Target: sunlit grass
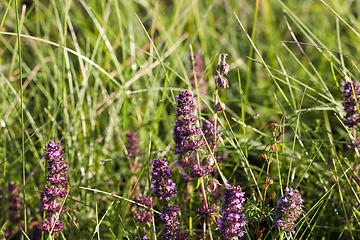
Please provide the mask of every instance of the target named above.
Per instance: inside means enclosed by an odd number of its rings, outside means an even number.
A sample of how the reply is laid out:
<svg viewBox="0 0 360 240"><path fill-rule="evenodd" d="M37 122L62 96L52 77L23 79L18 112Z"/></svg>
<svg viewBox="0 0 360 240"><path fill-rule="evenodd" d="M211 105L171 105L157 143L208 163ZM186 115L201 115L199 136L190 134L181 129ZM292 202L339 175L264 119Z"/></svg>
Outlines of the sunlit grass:
<svg viewBox="0 0 360 240"><path fill-rule="evenodd" d="M152 195L149 180L151 168L148 164L154 158L167 157L179 193L173 200L181 207L181 227L201 236L201 226L195 212L201 202L196 180L188 186L182 182L180 171L176 163L172 137L175 121L176 95L187 89L195 93L203 104L200 118L210 120L214 116L215 69L219 53L227 53L227 61L230 65L229 79L230 90L219 90L219 97L226 105L226 112L217 116L224 144L218 147L217 154L225 158L218 166L229 184L241 186L246 195L246 215L248 221L244 238L255 239L255 230L258 226L259 200L263 194L267 165L259 153L268 154L273 138L266 126L271 122L283 127L283 134L272 157L277 161L270 164L269 175L273 180L267 191L267 212L273 209L286 186L298 189L304 199L303 214L298 221L296 239L359 239L359 186L356 163L359 153L347 147L357 136L341 122L344 116L342 83L348 80L357 81L358 76L359 24L357 20L360 3L334 0L326 1L332 11L320 1L283 1L277 0L255 1L120 1L116 0L102 1L17 1L19 15L15 15L15 1L0 0L2 27L0 34L0 120L1 186L2 192L0 238L17 239L21 236L32 239L36 226L43 221L40 206L41 192L45 184L43 154L44 145L51 139L64 146L69 168L69 193L65 202L66 210L61 218L66 227L58 239L133 239L144 235L143 228L132 220L133 202L139 195ZM26 220L12 221L8 191L8 183L14 184L24 193L26 204ZM204 61L205 93L191 83L189 53L202 52ZM161 239L160 202L155 200L153 225L144 227L149 239ZM278 230L273 228L271 223L272 215L266 215L261 221L264 239L278 238ZM138 133L140 153L127 157L129 146L125 135L131 131ZM216 223L211 223L214 238L219 239ZM188 203L182 204L186 187L190 194ZM221 210L221 200L209 198L212 205L216 204ZM223 194L223 184L218 193Z"/></svg>

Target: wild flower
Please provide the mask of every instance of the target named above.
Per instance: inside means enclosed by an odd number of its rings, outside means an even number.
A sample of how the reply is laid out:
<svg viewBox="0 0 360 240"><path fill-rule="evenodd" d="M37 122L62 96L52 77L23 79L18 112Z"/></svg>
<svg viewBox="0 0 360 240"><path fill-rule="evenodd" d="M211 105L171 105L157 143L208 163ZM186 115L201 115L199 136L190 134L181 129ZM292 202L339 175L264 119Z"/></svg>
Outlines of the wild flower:
<svg viewBox="0 0 360 240"><path fill-rule="evenodd" d="M175 143L175 154L183 154L199 150L204 147L205 143L202 139L197 140L196 137L202 135L200 127L197 127L196 124L200 118L197 115L196 111L197 107L195 103L196 99L192 94L187 91L184 91L174 98L178 99L177 100L177 112L175 116L178 117L173 132L173 136Z"/></svg>
<svg viewBox="0 0 360 240"><path fill-rule="evenodd" d="M288 187L283 191L285 191L284 196L280 197L280 198L277 202L276 208L274 212L274 221L273 226L278 227L282 230L295 234L295 223L301 214L301 204L304 202L298 190L294 190Z"/></svg>
<svg viewBox="0 0 360 240"><path fill-rule="evenodd" d="M171 206L170 205L166 207L163 207L161 212L162 214L160 217L164 224L162 240L181 240L186 239L190 236L188 232L182 232L180 228L180 223L178 222L177 215L178 211L179 213L179 208L177 205Z"/></svg>
<svg viewBox="0 0 360 240"><path fill-rule="evenodd" d="M0 186L0 197L2 200L2 204L0 204L0 213L2 213L3 219L6 219L6 228L3 228L3 232L2 236L7 239L11 236L12 238L19 239L21 235L21 231L19 231L19 227L21 227L24 218L23 213L24 207L23 200L20 194L20 190L16 183L12 183L8 182L7 189L2 189ZM6 186L5 185L4 181L2 185L2 186Z"/></svg>
<svg viewBox="0 0 360 240"><path fill-rule="evenodd" d="M202 217L213 218L212 214L215 213L217 205L216 207L215 203L211 208L207 208L203 205L202 207L197 209L196 212L196 213L200 215L200 217Z"/></svg>
<svg viewBox="0 0 360 240"><path fill-rule="evenodd" d="M176 186L176 184L172 181L170 172L166 158L160 159L154 159L152 163L153 167L152 174L151 172L152 180L152 184L154 185L153 189L155 194L159 199L163 199L163 198L167 201L177 193Z"/></svg>
<svg viewBox="0 0 360 240"><path fill-rule="evenodd" d="M64 154L59 143L55 143L55 142L51 140L45 147L45 155L44 157L47 161L47 185L44 189L42 193L42 209L46 212L45 219L42 225L42 230L53 235L57 234L63 230L64 224L61 223L59 216L64 210L64 206L62 206L63 199L65 198L67 194L66 187L68 182L66 177L68 170L68 165Z"/></svg>
<svg viewBox="0 0 360 240"><path fill-rule="evenodd" d="M359 113L358 108L358 104L360 107L360 89L359 85L355 82L353 82L347 81L346 83L342 84L342 85L344 89L344 109L346 113L346 117L344 119L344 124L349 127L352 127L357 125L360 121Z"/></svg>
<svg viewBox="0 0 360 240"><path fill-rule="evenodd" d="M127 147L128 155L133 155L141 153L141 150L139 150L139 138L138 134L132 131L131 131L126 134L127 142Z"/></svg>
<svg viewBox="0 0 360 240"><path fill-rule="evenodd" d="M177 214L179 211L178 205L171 206L169 202L170 198L174 196L177 192L175 183L173 183L171 177L170 172L166 158L160 159L154 159L152 163L153 169L151 174L152 178L153 189L156 196L160 199L164 198L168 202L167 205L162 208L162 215L160 215L161 220L164 222L164 226L162 240L179 239L185 239L189 236L188 233L182 233L180 230L180 225L177 219Z"/></svg>
<svg viewBox="0 0 360 240"><path fill-rule="evenodd" d="M138 222L141 223L149 223L153 220L152 219L151 211L146 209L143 207L139 205L137 205L137 210L134 211L133 215L133 219ZM143 195L145 196L140 196L140 197L136 199L136 202L149 208L151 207L151 201L149 196L147 196Z"/></svg>
<svg viewBox="0 0 360 240"><path fill-rule="evenodd" d="M23 219L23 215L22 217L21 213L24 208L22 197L20 195L20 191L16 184L9 183L8 186L9 195L8 198L9 205L8 207L9 211L13 213L14 214L10 214L9 219L12 223L15 223L19 225Z"/></svg>
<svg viewBox="0 0 360 240"><path fill-rule="evenodd" d="M190 170L190 176L193 178L199 178L207 176L212 172L212 167L208 166L201 167L201 166L199 167L196 163Z"/></svg>
<svg viewBox="0 0 360 240"><path fill-rule="evenodd" d="M203 121L202 130L204 135L207 139L213 136L214 134L214 130L215 120L214 118L210 120L207 120ZM222 126L218 125L216 127L216 134L217 136L221 136L220 129L221 131L221 127Z"/></svg>
<svg viewBox="0 0 360 240"><path fill-rule="evenodd" d="M196 103L196 97L192 97L194 96L189 92L187 90L174 97L177 99L177 112L175 116L178 117L182 117L180 116L186 117L193 116L197 116L196 111L197 108Z"/></svg>
<svg viewBox="0 0 360 240"><path fill-rule="evenodd" d="M222 199L224 202L223 206L223 210L221 213L222 218L218 222L218 226L220 231L222 235L222 239L231 240L235 237L241 237L245 234L244 227L248 221L244 221L243 206L244 201L245 202L244 193L242 191L240 186L236 186L227 185L225 188L224 196Z"/></svg>

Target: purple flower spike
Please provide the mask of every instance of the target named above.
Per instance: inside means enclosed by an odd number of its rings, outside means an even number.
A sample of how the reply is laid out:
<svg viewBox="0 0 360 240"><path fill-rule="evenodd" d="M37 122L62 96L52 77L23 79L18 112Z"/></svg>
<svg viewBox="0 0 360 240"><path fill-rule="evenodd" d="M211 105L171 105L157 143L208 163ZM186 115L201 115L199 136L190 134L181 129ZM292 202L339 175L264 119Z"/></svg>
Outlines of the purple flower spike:
<svg viewBox="0 0 360 240"><path fill-rule="evenodd" d="M126 134L127 142L127 147L128 155L133 155L142 153L141 152L141 150L139 148L139 138L138 134L132 131L130 131L130 132Z"/></svg>
<svg viewBox="0 0 360 240"><path fill-rule="evenodd" d="M209 166L200 167L199 169L198 165L194 165L193 168L190 169L190 174L192 178L200 178L206 176L207 176L212 172L212 168Z"/></svg>
<svg viewBox="0 0 360 240"><path fill-rule="evenodd" d="M190 233L186 232L181 232L180 225L177 219L177 214L179 211L179 209L177 205L172 206L162 207L162 214L160 217L164 224L162 240L183 240L188 238Z"/></svg>
<svg viewBox="0 0 360 240"><path fill-rule="evenodd" d="M357 103L360 107L360 89L359 85L355 82L351 82L349 81L344 84L342 84L342 85L344 89L344 109L346 113L347 113L345 118L344 119L344 124L349 127L352 127L357 125L360 121L359 113L357 105ZM354 97L354 93L355 91L355 95ZM353 90L354 87L354 92Z"/></svg>
<svg viewBox="0 0 360 240"><path fill-rule="evenodd" d="M177 193L176 186L176 184L172 182L170 172L166 158L160 159L154 159L152 163L153 167L153 170L151 174L152 178L152 184L154 185L153 189L155 194L159 199L163 199L163 198L167 201Z"/></svg>
<svg viewBox="0 0 360 240"><path fill-rule="evenodd" d="M202 130L206 138L209 138L213 136L214 134L214 127L215 119L210 119L212 120L207 121L209 120L203 121L203 123ZM221 127L222 126L218 125L216 127L216 134L217 136L221 136L220 129L221 131Z"/></svg>
<svg viewBox="0 0 360 240"><path fill-rule="evenodd" d="M298 190L288 189L290 188L285 188L285 192L283 196L277 201L277 205L274 214L274 221L273 226L278 227L282 230L295 234L295 223L301 214L301 204L304 202Z"/></svg>
<svg viewBox="0 0 360 240"><path fill-rule="evenodd" d="M223 210L221 213L222 217L218 222L218 226L220 231L222 235L222 239L231 240L235 237L242 237L246 231L243 230L245 225L248 222L244 220L243 207L242 205L245 201L244 195L245 193L241 191L241 186L236 186L227 185L225 189L224 197L221 199L224 201Z"/></svg>
<svg viewBox="0 0 360 240"><path fill-rule="evenodd" d="M50 233L51 231L52 235L57 234L62 231L64 226L61 222L57 215L62 213L64 211L64 207L62 205L63 198L65 198L67 194L66 188L68 183L67 180L66 175L68 171L68 165L65 161L66 159L59 143L55 143L55 142L51 140L45 147L45 155L44 157L47 161L47 187L45 187L42 193L42 210L46 211L46 218L42 224L42 228L44 232Z"/></svg>
<svg viewBox="0 0 360 240"><path fill-rule="evenodd" d="M212 214L214 214L216 210L216 206L215 204L210 208L206 208L204 205L200 208L196 209L196 213L200 215L202 217L206 217L210 219L213 218Z"/></svg>
<svg viewBox="0 0 360 240"><path fill-rule="evenodd" d="M193 95L187 91L184 91L175 97L177 100L177 114L174 116L179 117L183 116L185 117L191 115L197 116L196 115L196 107L197 109L196 102L196 97L193 97Z"/></svg>
<svg viewBox="0 0 360 240"><path fill-rule="evenodd" d="M140 210L135 210L133 214L133 219L138 222L141 223L146 224L144 223L149 223L153 220L152 219L151 211L142 207L143 206L137 205L137 208ZM151 201L149 196L140 196L140 197L136 199L136 202L149 208L151 207Z"/></svg>
<svg viewBox="0 0 360 240"><path fill-rule="evenodd" d="M192 94L187 91L185 91L176 96L177 102L177 112L176 117L179 117L176 122L173 132L173 137L175 144L175 154L179 154L183 155L190 152L197 151L204 147L205 143L202 139L198 140L195 139L196 136L201 136L201 128L196 126L196 124L200 118L197 116L196 111L197 106L195 104L196 98Z"/></svg>

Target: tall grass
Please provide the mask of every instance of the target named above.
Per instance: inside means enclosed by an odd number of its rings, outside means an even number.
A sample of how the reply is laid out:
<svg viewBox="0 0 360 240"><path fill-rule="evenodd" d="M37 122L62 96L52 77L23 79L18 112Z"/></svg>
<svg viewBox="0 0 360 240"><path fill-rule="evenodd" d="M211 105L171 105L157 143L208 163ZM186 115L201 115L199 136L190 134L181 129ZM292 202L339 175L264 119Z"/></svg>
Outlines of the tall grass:
<svg viewBox="0 0 360 240"><path fill-rule="evenodd" d="M349 147L356 139L356 132L343 125L343 90L341 84L350 80L358 83L358 34L360 27L357 18L360 6L356 1L332 0L325 1L333 11L319 1L287 1L275 0L253 1L207 1L120 1L116 0L100 1L90 0L10 1L0 0L2 27L0 33L0 134L1 198L0 239L36 239L43 216L40 207L42 191L45 185L44 145L51 139L62 144L69 165L68 180L68 193L64 205L67 209L61 217L65 227L58 239L133 239L144 235L143 227L133 221L134 201L141 195L153 196L150 176L152 159L166 157L179 193L171 200L180 206L181 211L180 222L183 229L189 231L194 239L202 236L201 219L195 215L202 202L196 181L186 185L182 180L181 171L176 163L172 135L175 122L176 95L187 89L197 95L201 108L201 122L214 117L215 70L219 53L227 53L229 89L219 91L219 97L226 106L224 114L218 114L217 118L224 144L217 147L217 154L224 159L219 165L219 169L230 185L240 185L245 194L245 217L248 222L244 238L253 239L262 231L262 239L279 238L279 232L272 224L272 212L287 186L298 190L304 200L303 213L297 222L296 235L286 234L291 239L358 239L360 235L359 204L358 150ZM190 53L202 52L205 67L203 75L205 82L202 88L192 84ZM160 201L155 198L152 206L153 222L144 227L149 239L161 239L162 229ZM272 156L276 160L269 165L259 154L268 154L270 148L275 142L270 130L265 127L270 123L278 123L283 133ZM129 131L139 134L139 153L130 154L126 135ZM209 206L215 203L220 214L224 184L219 175L219 198L209 198ZM21 193L16 196L24 202L18 208L12 208L11 190L14 184ZM216 222L211 222L211 230L215 239L221 239ZM274 182L266 187L269 176ZM185 192L189 201L184 204ZM14 218L19 212L22 218Z"/></svg>

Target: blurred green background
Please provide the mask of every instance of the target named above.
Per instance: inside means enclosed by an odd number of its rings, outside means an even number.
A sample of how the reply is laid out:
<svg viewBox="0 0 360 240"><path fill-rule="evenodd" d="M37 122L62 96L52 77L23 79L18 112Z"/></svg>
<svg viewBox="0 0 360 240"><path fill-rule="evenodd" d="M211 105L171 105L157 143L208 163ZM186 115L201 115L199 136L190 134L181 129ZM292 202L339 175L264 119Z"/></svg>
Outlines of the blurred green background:
<svg viewBox="0 0 360 240"><path fill-rule="evenodd" d="M32 240L37 225L41 223L40 198L45 182L43 151L45 143L51 139L62 142L69 164L69 194L65 203L66 210L62 217L65 227L62 239L89 239L96 231L97 221L109 210L99 227L99 238L135 239L140 229L132 220L132 206L128 201L104 194L78 188L86 187L118 195L132 200L142 194L149 194L147 160L165 156L169 161L180 192L184 188L174 154L172 136L176 103L174 96L187 89L197 94L203 105L201 119L212 119L214 111L215 72L218 53L227 53L230 71L227 77L231 89L219 91L220 98L226 105L226 116L219 115L224 146L218 147L218 155L225 157L220 167L230 184L242 185L250 204L256 205L255 189L262 189L265 177L266 163L258 154L268 152L272 137L265 126L273 121L284 126L284 134L275 156L277 162L271 165L270 174L274 181L267 193L276 192L276 197L269 201L269 210L273 207L285 186L298 187L304 199L304 212L296 239L359 239L359 190L356 165L357 153L346 147L357 134L342 125L343 110L341 82L358 79L359 37L320 1L241 0L165 1L77 0L17 1L19 26L18 31L15 10L15 1L0 0L2 26L0 34L0 155L2 196L1 201L1 238L17 239L25 228L23 219L10 221L10 217L20 212L9 210L9 184L17 185L22 201L25 195L27 219L27 234ZM360 27L358 18L360 7L359 1L327 0L327 4L358 32ZM190 197L192 203L182 210L182 224L195 232L200 231L199 219L194 218L199 198L195 190ZM200 52L204 63L203 80L197 89L191 77L192 68L189 55ZM127 158L129 146L125 135L131 131L138 134L140 155ZM264 222L264 238L272 239L276 236L268 215ZM248 238L255 238L256 220L248 223ZM23 86L23 119L21 115L21 82ZM16 32L20 32L21 60ZM300 47L296 44L283 41L297 41L307 43ZM256 208L248 208L247 215L256 214ZM173 199L181 206L181 194ZM24 134L24 157L22 157L22 134ZM236 15L247 32L242 31ZM151 229L147 226L146 231L151 235ZM221 200L212 201L220 205ZM25 168L25 181L22 173Z"/></svg>

